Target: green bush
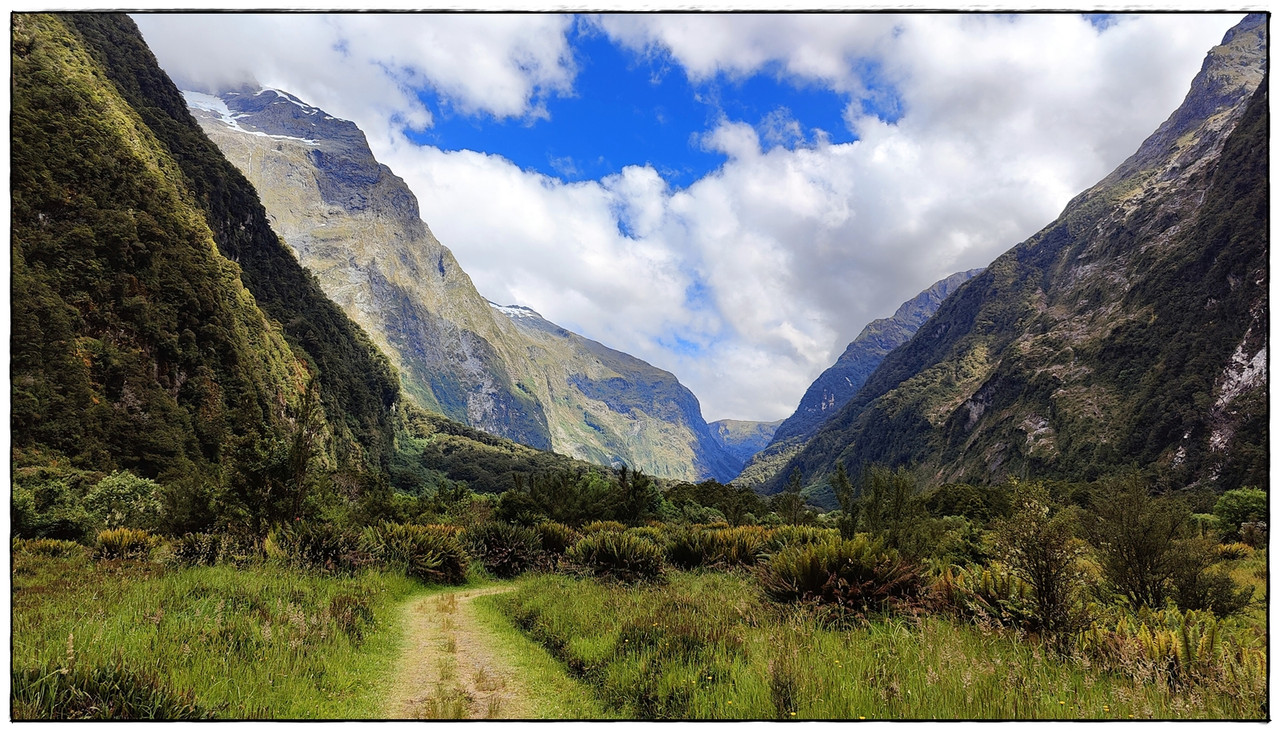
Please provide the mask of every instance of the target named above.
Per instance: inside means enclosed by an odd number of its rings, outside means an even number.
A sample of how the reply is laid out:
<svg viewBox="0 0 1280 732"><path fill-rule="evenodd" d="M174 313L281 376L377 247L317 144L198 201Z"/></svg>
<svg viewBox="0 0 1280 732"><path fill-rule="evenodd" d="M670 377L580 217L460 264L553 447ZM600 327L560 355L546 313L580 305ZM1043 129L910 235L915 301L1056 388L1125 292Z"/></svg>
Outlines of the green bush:
<svg viewBox="0 0 1280 732"><path fill-rule="evenodd" d="M581 532L584 536L599 532L622 532L626 530L627 526L621 522L609 520L599 520L588 523L582 527Z"/></svg>
<svg viewBox="0 0 1280 732"><path fill-rule="evenodd" d="M102 559L147 559L159 543L159 538L144 530L125 528L104 530L97 535L97 547L95 551L95 557Z"/></svg>
<svg viewBox="0 0 1280 732"><path fill-rule="evenodd" d="M551 556L561 556L581 538L581 534L565 524L552 521L545 521L535 527L539 535L542 549Z"/></svg>
<svg viewBox="0 0 1280 732"><path fill-rule="evenodd" d="M208 533L187 533L173 541L171 548L174 563L183 566L212 566L216 565L223 549L223 540L220 535Z"/></svg>
<svg viewBox="0 0 1280 732"><path fill-rule="evenodd" d="M1224 492L1213 507L1213 513L1219 520L1224 530L1229 534L1234 536L1239 532L1242 524L1254 521L1265 521L1268 517L1266 492L1257 488L1245 487Z"/></svg>
<svg viewBox="0 0 1280 732"><path fill-rule="evenodd" d="M385 523L380 526L367 528L362 537L362 546L376 562L402 570L408 576L427 582L457 585L465 582L469 558L454 533L442 528L408 524Z"/></svg>
<svg viewBox="0 0 1280 732"><path fill-rule="evenodd" d="M660 548L665 548L668 541L668 534L661 527L655 526L644 526L640 527L634 527L627 529L625 533L628 535L647 540Z"/></svg>
<svg viewBox="0 0 1280 732"><path fill-rule="evenodd" d="M371 562L371 558L361 546L359 536L329 524L309 522L295 522L294 524L278 528L269 533L266 544L269 556L277 556L296 566L330 572L346 572L366 566Z"/></svg>
<svg viewBox="0 0 1280 732"><path fill-rule="evenodd" d="M124 527L154 530L159 524L161 516L161 504L159 498L159 484L152 480L138 477L128 471L115 471L97 483L85 496L85 506L101 526L109 529Z"/></svg>
<svg viewBox="0 0 1280 732"><path fill-rule="evenodd" d="M959 617L981 623L1021 629L1034 626L1036 608L1031 587L1025 582L998 566L992 567L975 567L967 569L944 569L933 589L944 607Z"/></svg>
<svg viewBox="0 0 1280 732"><path fill-rule="evenodd" d="M1187 610L1209 610L1221 618L1239 613L1248 607L1253 595L1253 587L1240 587L1224 567L1214 566L1219 559L1217 546L1210 539L1194 538L1178 541L1176 549L1177 559L1172 574L1172 597L1180 609Z"/></svg>
<svg viewBox="0 0 1280 732"><path fill-rule="evenodd" d="M674 566L681 569L691 569L710 565L714 561L715 553L715 542L710 532L691 527L687 527L672 534L669 538L666 550L666 558Z"/></svg>
<svg viewBox="0 0 1280 732"><path fill-rule="evenodd" d="M775 529L769 541L769 548L774 551L793 546L806 546L831 541L841 537L838 529L823 528L815 526L801 525L784 525Z"/></svg>
<svg viewBox="0 0 1280 732"><path fill-rule="evenodd" d="M85 551L85 547L77 542L57 539L41 538L37 539L14 539L12 543L13 552L24 552L54 557L60 557L75 556L81 554Z"/></svg>
<svg viewBox="0 0 1280 732"><path fill-rule="evenodd" d="M110 666L59 668L52 667L17 669L12 671L11 714L15 720L182 720L212 719L213 714L194 703L192 692L171 690L156 676L132 672L118 664Z"/></svg>
<svg viewBox="0 0 1280 732"><path fill-rule="evenodd" d="M837 540L806 546L791 547L774 554L760 572L761 585L768 597L781 602L805 602L828 607L836 618L865 617L868 613L890 610L918 602L923 596L923 586L916 567L901 559L895 550L885 548L882 541L861 534L850 540Z"/></svg>
<svg viewBox="0 0 1280 732"><path fill-rule="evenodd" d="M620 532L600 531L584 537L566 553L566 561L572 566L589 573L626 582L649 581L661 577L663 572L663 551L649 540Z"/></svg>
<svg viewBox="0 0 1280 732"><path fill-rule="evenodd" d="M1233 561L1247 558L1252 555L1253 549L1250 545L1240 542L1222 544L1217 547L1217 554L1219 560L1226 561Z"/></svg>
<svg viewBox="0 0 1280 732"><path fill-rule="evenodd" d="M487 571L500 578L512 578L524 572L545 566L546 556L542 550L541 537L537 531L526 527L491 521L479 523L464 530L459 536L463 543L475 558L479 560Z"/></svg>

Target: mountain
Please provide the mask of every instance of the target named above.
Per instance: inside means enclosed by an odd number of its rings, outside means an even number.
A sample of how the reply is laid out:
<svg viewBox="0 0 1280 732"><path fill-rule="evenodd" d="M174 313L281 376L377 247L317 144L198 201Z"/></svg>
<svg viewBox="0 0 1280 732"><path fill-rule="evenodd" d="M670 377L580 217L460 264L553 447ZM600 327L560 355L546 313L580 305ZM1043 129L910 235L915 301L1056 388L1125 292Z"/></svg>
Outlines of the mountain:
<svg viewBox="0 0 1280 732"><path fill-rule="evenodd" d="M722 447L732 455L745 463L768 445L782 421L765 422L725 419L710 423L713 434Z"/></svg>
<svg viewBox="0 0 1280 732"><path fill-rule="evenodd" d="M448 250L422 221L415 197L402 180L374 158L361 131L351 122L337 119L280 89L239 89L214 96L186 91L187 104L204 131L255 186L274 226L302 264L313 272L326 293L365 329L398 368L402 387L420 406L490 433L601 465L625 464L659 477L694 480L710 477L729 480L743 462L724 451L705 422L695 397L669 373L559 327L524 308L494 306L482 296Z"/></svg>
<svg viewBox="0 0 1280 732"><path fill-rule="evenodd" d="M392 410L399 394L390 366L354 324L328 300L271 230L251 188L204 137L127 16L91 15L14 15L13 24L11 421L15 469L107 471L126 469L171 485L172 508L195 526L207 520L213 504L250 522L275 520L299 508L285 497L295 496L308 470L369 474L386 470L394 446Z"/></svg>
<svg viewBox="0 0 1280 732"><path fill-rule="evenodd" d="M478 492L501 492L536 475L596 472L593 466L486 434L403 402L393 368L357 324L351 321L272 230L254 188L203 134L127 15L95 14L14 14L12 53L11 438L15 517L39 515L38 523L14 520L17 534L83 538L84 493L111 471L124 470L159 482L167 532L199 531L213 527L257 532L298 516L365 521L396 515L391 486L419 496L461 480Z"/></svg>
<svg viewBox="0 0 1280 732"><path fill-rule="evenodd" d="M1013 476L1091 480L1138 466L1151 470L1165 487L1266 485L1268 476L1267 385L1269 179L1266 15L1249 15L1210 51L1183 104L1114 172L1070 202L1056 221L1000 257L947 300L908 343L889 354L854 398L824 425L779 474L799 469L809 485L824 483L839 460L855 475L867 464L912 465L925 483L998 481Z"/></svg>
<svg viewBox="0 0 1280 732"><path fill-rule="evenodd" d="M954 290L980 272L981 268L953 274L937 282L900 306L891 317L875 320L865 326L856 339L850 343L834 365L825 370L808 388L795 412L780 423L769 442L750 457L738 479L741 483L755 485L766 483L785 465L818 430L827 419L834 415L851 399L890 352L907 341Z"/></svg>

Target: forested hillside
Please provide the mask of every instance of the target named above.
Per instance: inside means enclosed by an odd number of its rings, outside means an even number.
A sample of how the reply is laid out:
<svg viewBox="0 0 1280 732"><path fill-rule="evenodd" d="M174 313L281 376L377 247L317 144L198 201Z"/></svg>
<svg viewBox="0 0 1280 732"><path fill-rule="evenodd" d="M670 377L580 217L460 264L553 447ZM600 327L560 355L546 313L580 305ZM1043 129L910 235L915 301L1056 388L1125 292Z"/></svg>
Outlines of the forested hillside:
<svg viewBox="0 0 1280 732"><path fill-rule="evenodd" d="M907 344L890 354L853 400L820 431L772 483L773 491L796 469L807 483L822 482L840 462L854 472L871 463L914 466L928 483L998 481L1014 475L1091 481L1135 465L1155 471L1166 488L1202 483L1225 489L1268 482L1266 358L1269 204L1265 17L1251 16L1210 53L1182 107L1118 170L1071 202L1059 219L1003 256L947 301Z"/></svg>

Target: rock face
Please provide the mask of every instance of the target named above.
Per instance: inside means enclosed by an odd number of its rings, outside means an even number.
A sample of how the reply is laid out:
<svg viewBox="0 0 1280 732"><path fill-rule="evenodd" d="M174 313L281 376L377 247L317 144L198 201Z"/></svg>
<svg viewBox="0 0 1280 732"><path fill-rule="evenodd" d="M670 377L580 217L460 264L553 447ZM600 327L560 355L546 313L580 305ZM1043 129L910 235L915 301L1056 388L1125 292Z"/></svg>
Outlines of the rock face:
<svg viewBox="0 0 1280 732"><path fill-rule="evenodd" d="M799 468L809 484L824 483L839 460L855 474L864 464L913 465L926 483L999 481L1013 475L1090 480L1137 465L1153 469L1170 488L1200 482L1225 488L1265 484L1268 476L1266 378L1269 199L1265 15L1250 15L1211 50L1183 105L1117 170L1070 202L1059 219L999 258L946 301L909 342L889 355L852 400L821 428L779 474Z"/></svg>
<svg viewBox="0 0 1280 732"><path fill-rule="evenodd" d="M782 421L765 422L725 419L710 423L713 434L722 447L732 455L745 463L769 444Z"/></svg>
<svg viewBox="0 0 1280 732"><path fill-rule="evenodd" d="M950 275L901 305L892 317L875 320L868 324L831 367L822 373L808 389L794 414L780 423L770 440L748 458L748 463L738 478L740 483L756 485L768 482L783 465L797 454L806 441L814 435L826 420L833 416L853 397L888 354L909 339L955 289L983 270L975 269Z"/></svg>
<svg viewBox="0 0 1280 732"><path fill-rule="evenodd" d="M255 185L273 225L329 296L365 329L399 369L403 389L420 405L479 429L528 445L603 464L622 463L657 476L692 480L707 477L730 478L742 465L715 443L694 396L669 373L557 327L531 311L491 306L421 219L416 200L403 181L374 158L360 129L276 89L244 89L215 96L186 92L187 104L205 132Z"/></svg>

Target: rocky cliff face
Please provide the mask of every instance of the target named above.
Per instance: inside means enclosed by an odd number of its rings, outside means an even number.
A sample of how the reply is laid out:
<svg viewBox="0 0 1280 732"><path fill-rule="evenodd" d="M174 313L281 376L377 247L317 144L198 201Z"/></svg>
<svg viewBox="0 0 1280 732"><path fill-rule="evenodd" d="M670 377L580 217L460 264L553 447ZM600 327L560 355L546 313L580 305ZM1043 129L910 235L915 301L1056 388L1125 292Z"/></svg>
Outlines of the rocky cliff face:
<svg viewBox="0 0 1280 732"><path fill-rule="evenodd" d="M403 181L374 159L361 130L279 90L244 89L215 96L187 92L188 106L207 134L255 185L274 227L333 300L364 328L398 367L403 387L421 406L499 436L602 464L623 463L663 478L729 478L740 466L711 437L695 398L671 374L552 325L531 311L495 308L482 297L448 250L421 220L416 200Z"/></svg>
<svg viewBox="0 0 1280 732"><path fill-rule="evenodd" d="M768 443L748 457L746 466L738 478L740 483L756 485L766 483L789 461L818 430L826 420L833 416L853 397L888 354L907 341L934 313L945 299L958 287L983 270L975 269L950 275L901 305L892 317L875 320L867 325L830 368L823 372L807 390L793 415L781 422Z"/></svg>
<svg viewBox="0 0 1280 732"><path fill-rule="evenodd" d="M1199 482L1225 487L1267 482L1266 357L1269 208L1265 16L1248 17L1210 52L1183 105L1117 170L1070 202L1059 219L1001 257L949 299L907 344L890 354L857 395L812 438L781 474L799 467L809 484L823 482L839 460L855 471L868 463L915 465L925 481L993 481L1021 475L1089 480L1134 464L1154 469L1170 487Z"/></svg>

